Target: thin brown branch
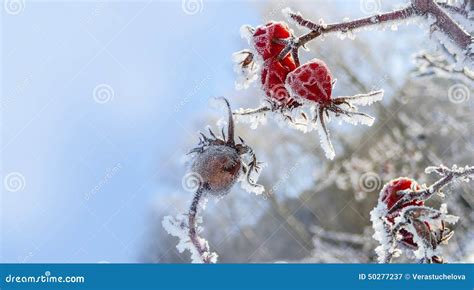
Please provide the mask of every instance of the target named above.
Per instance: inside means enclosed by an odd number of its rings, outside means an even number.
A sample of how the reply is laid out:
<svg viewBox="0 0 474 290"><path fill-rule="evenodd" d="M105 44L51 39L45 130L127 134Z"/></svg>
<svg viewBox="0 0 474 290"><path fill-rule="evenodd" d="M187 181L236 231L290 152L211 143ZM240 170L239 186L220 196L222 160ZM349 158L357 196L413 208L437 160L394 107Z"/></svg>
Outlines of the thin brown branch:
<svg viewBox="0 0 474 290"><path fill-rule="evenodd" d="M188 221L189 230L188 234L191 241L195 247L202 259L204 263L212 263L207 255L208 249L204 248L199 240L199 237L197 231L197 225L196 220L199 203L204 192L203 186L199 186L195 194L189 210Z"/></svg>
<svg viewBox="0 0 474 290"><path fill-rule="evenodd" d="M417 61L424 62L426 63L425 69L428 71L422 72L417 73L416 77L422 77L432 75L437 73L435 72L440 72L455 77L460 80L469 83L474 81L474 77L465 67L461 70L456 70L448 64L438 60L434 56L424 53L416 56Z"/></svg>
<svg viewBox="0 0 474 290"><path fill-rule="evenodd" d="M460 48L467 51L472 42L472 37L451 18L435 1L431 0L412 0L413 7L417 10L417 14L423 16L434 16L436 20L432 27L440 30L448 37Z"/></svg>
<svg viewBox="0 0 474 290"><path fill-rule="evenodd" d="M383 23L393 21L404 19L417 15L417 11L411 6L390 12L371 16L354 20L353 21L324 25L315 23L306 19L300 14L291 13L290 17L300 25L313 31L300 37L297 42L297 46L302 46L321 35L336 32L347 32L352 30Z"/></svg>
<svg viewBox="0 0 474 290"><path fill-rule="evenodd" d="M443 176L433 184L426 188L421 190L411 191L403 195L403 197L390 209L389 213L392 213L402 208L405 203L415 200L425 200L429 199L434 195L440 192L447 185L453 182L458 179L466 177L472 177L474 174L474 167L461 168L457 170L453 169L449 169L445 167L439 167L439 170L435 170Z"/></svg>
<svg viewBox="0 0 474 290"><path fill-rule="evenodd" d="M431 27L431 31L439 30L450 39L462 50L466 52L468 58L473 61L474 56L470 50L470 47L473 42L472 37L460 26L433 0L412 0L410 5L405 8L385 13L375 15L346 22L330 24L318 24L306 19L299 13L290 13L289 17L302 26L312 30L312 31L292 41L288 41L288 47L282 51L286 53L291 52L294 58L298 58L297 54L299 47L303 46L312 40L322 35L334 32L347 32L366 27L393 21L398 21L414 17L433 17L435 20ZM284 55L279 56L284 58Z"/></svg>

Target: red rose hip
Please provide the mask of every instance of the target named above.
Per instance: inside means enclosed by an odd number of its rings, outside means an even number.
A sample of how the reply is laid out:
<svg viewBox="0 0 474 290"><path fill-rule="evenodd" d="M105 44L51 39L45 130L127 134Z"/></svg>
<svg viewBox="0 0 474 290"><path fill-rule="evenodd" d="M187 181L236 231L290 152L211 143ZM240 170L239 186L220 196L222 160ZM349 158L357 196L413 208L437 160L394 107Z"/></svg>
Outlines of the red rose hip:
<svg viewBox="0 0 474 290"><path fill-rule="evenodd" d="M403 197L403 193L400 191L409 190L416 190L421 189L417 182L409 178L405 178L401 177L403 178L398 178L391 181L385 185L381 192L381 201L386 204L388 210L392 209L397 202ZM400 213L401 210L409 206L424 206L424 201L415 199L411 201L403 203L399 209L388 215L386 217L389 222L393 224L395 219ZM417 247L416 243L413 240L413 234L402 228L399 233L403 236L402 241L406 244L415 247Z"/></svg>
<svg viewBox="0 0 474 290"><path fill-rule="evenodd" d="M399 191L407 190L411 189L416 190L420 189L420 186L413 179L401 177L393 180L388 183L383 189L381 193L381 201L385 203L390 210L404 195ZM423 205L423 201L415 200L403 204L401 208L403 208L412 205Z"/></svg>
<svg viewBox="0 0 474 290"><path fill-rule="evenodd" d="M288 74L297 67L295 63L290 55L289 55L280 61L276 59L269 59L265 61L261 74L262 87L267 96L272 100L284 105L291 107L296 105L298 103L293 99L291 98L285 86L285 81Z"/></svg>
<svg viewBox="0 0 474 290"><path fill-rule="evenodd" d="M256 50L262 57L265 60L278 56L285 46L286 45L275 43L275 40L288 38L292 36L291 32L287 24L283 22L270 22L265 25L257 27L253 35L253 43Z"/></svg>
<svg viewBox="0 0 474 290"><path fill-rule="evenodd" d="M322 105L329 105L331 102L332 87L333 81L333 77L326 64L321 60L315 59L302 65L290 73L288 74L286 82L292 96L294 97L316 102Z"/></svg>

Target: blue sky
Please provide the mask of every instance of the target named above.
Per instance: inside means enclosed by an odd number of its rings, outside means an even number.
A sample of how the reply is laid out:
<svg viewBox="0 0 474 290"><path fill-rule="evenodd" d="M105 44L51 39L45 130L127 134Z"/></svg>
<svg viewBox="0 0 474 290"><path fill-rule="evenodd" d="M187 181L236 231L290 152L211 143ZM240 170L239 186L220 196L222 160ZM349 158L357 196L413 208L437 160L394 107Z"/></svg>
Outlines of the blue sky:
<svg viewBox="0 0 474 290"><path fill-rule="evenodd" d="M241 22L257 23L258 11L249 2L205 1L197 14L188 16L182 8L181 1L167 2L154 1L124 2L40 2L26 1L18 14L9 13L2 5L2 164L1 173L3 181L9 173L18 173L23 179L19 189L2 187L1 206L1 262L134 262L149 218L152 201L165 187L156 179L168 165L181 157L184 148L179 145L194 132L193 121L207 106L207 97L219 95L233 87L231 54L242 45L238 32ZM110 90L105 103L95 102L93 90L98 87Z"/></svg>
<svg viewBox="0 0 474 290"><path fill-rule="evenodd" d="M155 1L24 1L18 12L2 4L1 23L1 69L1 174L2 180L0 262L136 262L150 225L150 215L160 195L174 193L180 186L182 172L176 169L191 140L196 141L196 124L209 113L208 98L233 92L234 80L230 54L245 47L238 30L245 23L256 25L262 20L257 2L243 1L196 1L198 6L183 8L182 1ZM398 40L390 49L403 56L380 62L391 72L404 76L411 65L406 59L414 45ZM342 15L353 17L364 16L359 9L359 1L353 1L351 5L339 5L331 21L339 21ZM370 47L371 54L383 44L375 40ZM277 2L275 10L278 14L282 2ZM21 182L9 184L12 176ZM411 34L412 39L419 39L418 34ZM349 4L347 0L337 4Z"/></svg>

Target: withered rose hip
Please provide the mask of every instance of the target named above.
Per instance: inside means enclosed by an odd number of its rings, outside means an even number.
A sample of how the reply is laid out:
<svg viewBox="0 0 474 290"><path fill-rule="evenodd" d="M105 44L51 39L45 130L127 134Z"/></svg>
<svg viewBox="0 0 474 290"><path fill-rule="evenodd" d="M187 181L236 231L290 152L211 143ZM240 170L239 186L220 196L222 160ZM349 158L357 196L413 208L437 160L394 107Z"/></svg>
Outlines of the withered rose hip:
<svg viewBox="0 0 474 290"><path fill-rule="evenodd" d="M197 155L192 167L193 171L199 174L202 179L204 188L210 193L221 195L228 192L237 179L241 168L241 161L236 149L223 145L216 145L205 148L201 154Z"/></svg>
<svg viewBox="0 0 474 290"><path fill-rule="evenodd" d="M191 170L199 176L199 192L205 192L214 195L226 195L241 175L246 175L246 181L253 187L260 187L252 180L251 175L258 172L259 168L258 163L252 149L244 143L244 141L239 137L241 143L236 143L234 139L234 123L229 102L224 98L220 98L224 100L227 106L229 116L228 120L227 137L222 130L222 138L218 137L209 129L210 136L209 137L201 133L199 146L190 151L195 155L191 168ZM248 156L249 160L243 157Z"/></svg>

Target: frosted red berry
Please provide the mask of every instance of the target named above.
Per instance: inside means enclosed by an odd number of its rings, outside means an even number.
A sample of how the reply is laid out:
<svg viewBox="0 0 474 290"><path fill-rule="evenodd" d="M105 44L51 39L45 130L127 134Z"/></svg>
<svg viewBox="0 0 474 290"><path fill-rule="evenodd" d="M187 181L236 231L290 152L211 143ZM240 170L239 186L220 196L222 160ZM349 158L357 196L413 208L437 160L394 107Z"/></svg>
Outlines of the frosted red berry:
<svg viewBox="0 0 474 290"><path fill-rule="evenodd" d="M417 182L411 179L407 178L399 178L391 181L384 187L381 193L381 201L386 204L388 210L392 209L397 202L403 197L403 193L400 191L412 189L415 190L421 189ZM411 206L423 206L424 202L421 200L415 200L417 199L401 204L400 208L387 216L386 217L389 222L393 224L395 219L399 214L402 209ZM403 236L402 241L407 244L412 246L417 247L416 243L413 240L413 234L409 232L402 228L399 233Z"/></svg>
<svg viewBox="0 0 474 290"><path fill-rule="evenodd" d="M332 86L333 82L333 77L328 67L322 60L316 59L302 65L287 75L286 82L292 96L303 99L316 102L322 105L327 105L331 103Z"/></svg>
<svg viewBox="0 0 474 290"><path fill-rule="evenodd" d="M256 50L261 56L265 60L278 56L285 46L282 44L275 43L275 40L281 39L285 39L291 37L291 32L287 24L283 22L270 22L265 25L257 27L253 35L253 40L254 46Z"/></svg>
<svg viewBox="0 0 474 290"><path fill-rule="evenodd" d="M408 178L398 178L389 182L384 188L381 193L382 198L382 202L386 204L388 209L390 209L404 196L399 192L404 190L411 189L417 190L421 188L417 183L417 182L412 179ZM412 205L423 205L423 201L413 200L402 205L402 208Z"/></svg>
<svg viewBox="0 0 474 290"><path fill-rule="evenodd" d="M261 74L262 87L267 96L274 101L276 101L281 104L291 107L293 107L298 103L292 98L291 98L285 86L285 81L288 74L295 69L296 69L296 65L291 56L289 55L281 60L274 58L266 60L263 67Z"/></svg>

